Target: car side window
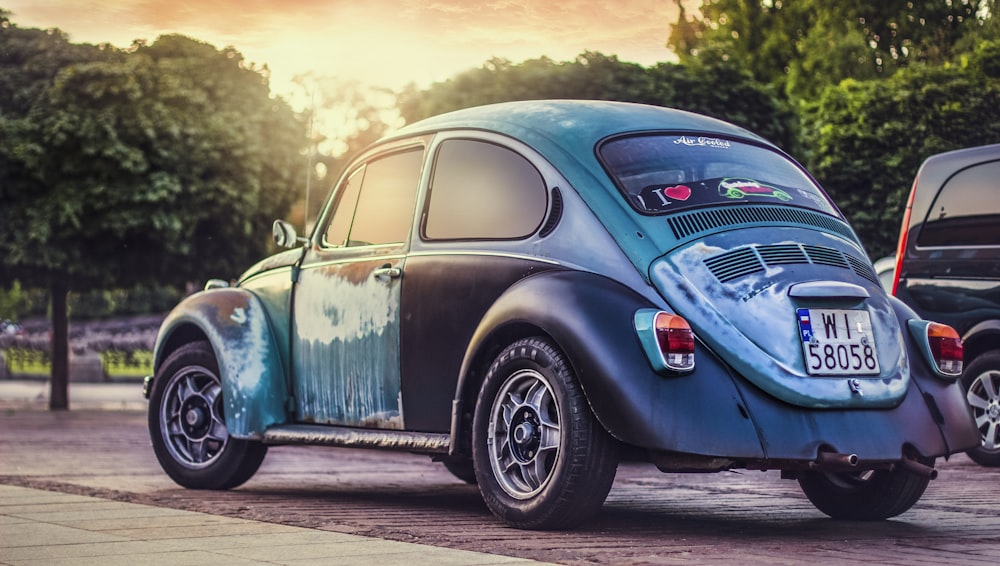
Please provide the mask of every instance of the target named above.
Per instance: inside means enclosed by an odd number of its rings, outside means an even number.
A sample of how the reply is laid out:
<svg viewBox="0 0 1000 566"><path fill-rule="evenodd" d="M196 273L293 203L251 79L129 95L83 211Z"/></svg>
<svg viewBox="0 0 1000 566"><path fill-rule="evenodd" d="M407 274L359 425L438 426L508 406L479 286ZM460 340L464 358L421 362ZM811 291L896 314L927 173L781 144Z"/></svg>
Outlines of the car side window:
<svg viewBox="0 0 1000 566"><path fill-rule="evenodd" d="M336 197L336 207L332 218L325 234L324 245L331 246L342 246L346 245L357 204L365 169L362 167L352 173Z"/></svg>
<svg viewBox="0 0 1000 566"><path fill-rule="evenodd" d="M529 236L541 226L547 207L547 188L541 173L524 157L511 149L487 142L464 139L453 139L442 142L438 148L430 188L423 237L430 240L477 239L517 239Z"/></svg>
<svg viewBox="0 0 1000 566"><path fill-rule="evenodd" d="M1000 241L1000 188L996 181L1000 176L1000 162L990 162L965 169L952 176L939 191L917 240L918 246L957 246L998 245Z"/></svg>
<svg viewBox="0 0 1000 566"><path fill-rule="evenodd" d="M390 154L370 161L353 173L345 184L325 235L325 244L335 246L355 246L399 243L406 241L411 227L423 158L422 148Z"/></svg>

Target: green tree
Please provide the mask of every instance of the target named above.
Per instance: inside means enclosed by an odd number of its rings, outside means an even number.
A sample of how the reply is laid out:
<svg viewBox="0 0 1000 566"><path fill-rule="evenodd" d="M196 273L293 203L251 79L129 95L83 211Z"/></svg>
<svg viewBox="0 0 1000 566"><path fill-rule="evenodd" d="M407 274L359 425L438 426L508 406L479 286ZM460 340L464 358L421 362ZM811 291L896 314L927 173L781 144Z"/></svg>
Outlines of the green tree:
<svg viewBox="0 0 1000 566"><path fill-rule="evenodd" d="M649 68L595 52L585 52L572 61L558 62L544 57L515 64L503 59L491 59L483 67L464 72L422 91L411 86L400 95L400 111L407 122L465 107L507 101L556 98L611 100L659 105L697 112L733 122L752 130L787 148L793 144L795 137L795 116L773 89L761 84L734 64L720 61L704 64L698 60L686 65L662 63Z"/></svg>
<svg viewBox="0 0 1000 566"><path fill-rule="evenodd" d="M874 258L894 252L903 210L913 178L920 164L926 157L939 152L1000 141L1000 50L1000 39L980 44L975 52L961 58L959 64L936 67L918 66L901 71L888 79L876 81L847 81L825 89L816 103L804 108L804 143L811 148L808 166L847 215Z"/></svg>
<svg viewBox="0 0 1000 566"><path fill-rule="evenodd" d="M247 67L235 49L221 49L181 36L163 36L150 46L138 41L130 50L73 45L58 31L21 30L6 20L0 31L0 75L6 79L0 88L0 226L0 253L5 281L16 278L26 285L50 288L53 323L53 369L51 409L67 409L67 292L150 283L179 284L218 274L233 274L266 252L266 238L261 237L273 218L286 215L302 173L303 126L285 102L270 97L266 71Z"/></svg>
<svg viewBox="0 0 1000 566"><path fill-rule="evenodd" d="M672 29L668 43L685 63L693 58L731 61L748 70L759 80L784 86L799 98L810 98L825 86L847 78L860 79L887 76L914 63L940 65L950 60L990 27L997 0L886 0L879 2L852 0L829 2L801 0L704 0L695 16L689 17L684 9Z"/></svg>

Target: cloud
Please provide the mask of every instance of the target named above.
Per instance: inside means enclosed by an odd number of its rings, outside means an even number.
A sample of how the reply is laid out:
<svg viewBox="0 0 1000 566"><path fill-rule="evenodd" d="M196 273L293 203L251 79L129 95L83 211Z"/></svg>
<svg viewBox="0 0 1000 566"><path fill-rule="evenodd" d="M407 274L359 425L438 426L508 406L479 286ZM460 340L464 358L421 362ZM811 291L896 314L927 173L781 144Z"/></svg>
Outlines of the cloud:
<svg viewBox="0 0 1000 566"><path fill-rule="evenodd" d="M247 61L270 67L274 79L284 80L301 73L331 74L393 88L412 82L422 84L445 79L463 70L478 67L494 56L517 62L545 55L556 60L569 60L585 50L598 51L646 65L672 58L665 46L670 24L676 19L676 4L668 0L624 0L616 2L595 2L588 0L343 0L119 0L4 0L16 24L28 27L58 27L69 34L72 41L128 46L135 38L151 41L163 33L179 33L222 47L231 46L243 53Z"/></svg>

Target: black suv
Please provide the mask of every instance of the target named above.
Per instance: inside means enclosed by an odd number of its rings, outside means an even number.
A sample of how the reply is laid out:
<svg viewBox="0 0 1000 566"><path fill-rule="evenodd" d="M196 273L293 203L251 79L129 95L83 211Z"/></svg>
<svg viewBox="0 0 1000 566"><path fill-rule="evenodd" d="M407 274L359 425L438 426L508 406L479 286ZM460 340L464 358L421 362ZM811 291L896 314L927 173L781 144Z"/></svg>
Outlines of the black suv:
<svg viewBox="0 0 1000 566"><path fill-rule="evenodd" d="M901 228L892 293L915 310L920 317L947 324L956 329L964 341L965 365L962 380L972 412L982 437L982 444L967 454L983 466L1000 466L1000 144L941 153L928 158L919 169L910 194Z"/></svg>

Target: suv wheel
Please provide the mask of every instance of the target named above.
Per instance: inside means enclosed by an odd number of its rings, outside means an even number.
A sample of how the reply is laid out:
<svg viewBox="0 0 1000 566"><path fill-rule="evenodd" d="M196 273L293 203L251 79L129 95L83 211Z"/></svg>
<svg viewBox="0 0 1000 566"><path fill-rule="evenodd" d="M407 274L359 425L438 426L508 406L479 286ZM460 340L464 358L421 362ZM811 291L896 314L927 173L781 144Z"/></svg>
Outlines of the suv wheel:
<svg viewBox="0 0 1000 566"><path fill-rule="evenodd" d="M980 465L992 467L1000 467L1000 350L993 350L977 357L966 367L961 380L966 391L966 396L981 436L981 445L967 452L968 456Z"/></svg>

